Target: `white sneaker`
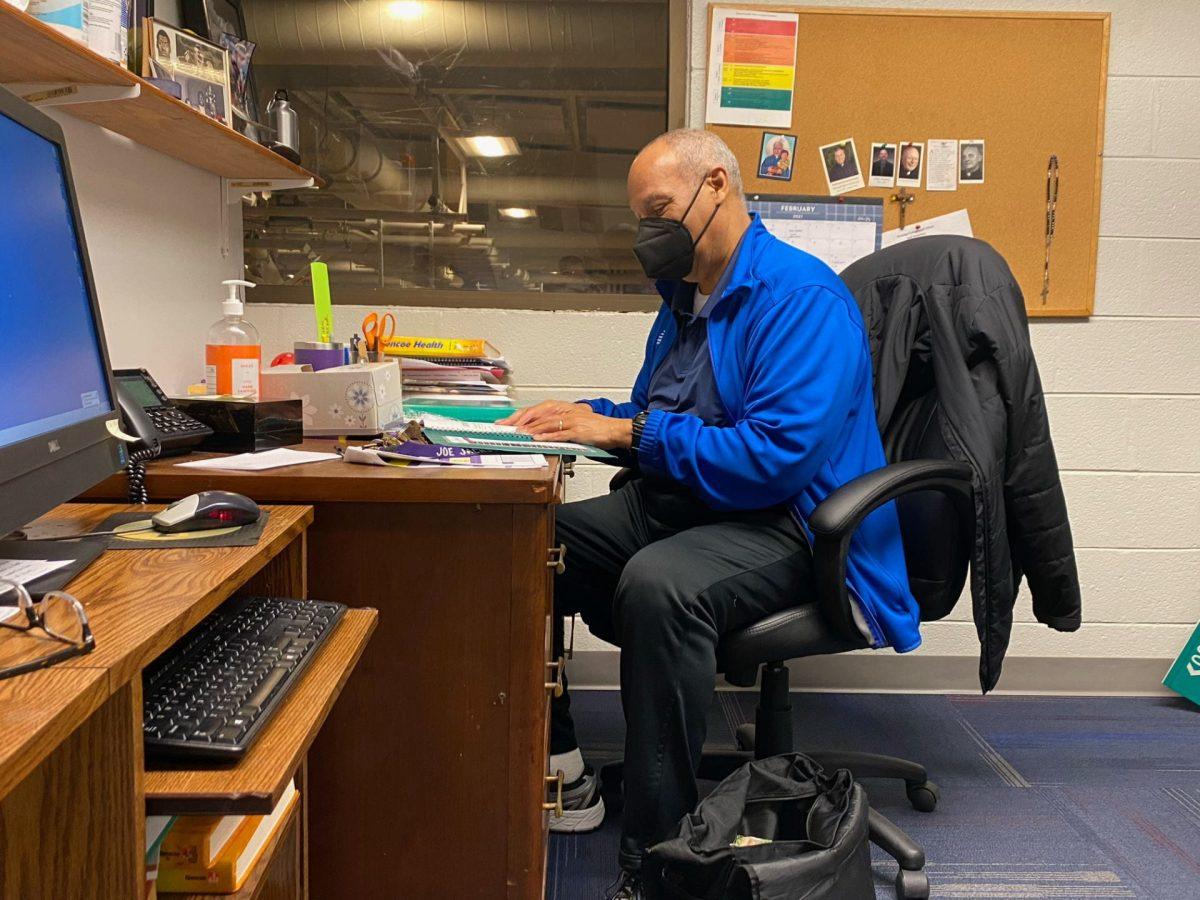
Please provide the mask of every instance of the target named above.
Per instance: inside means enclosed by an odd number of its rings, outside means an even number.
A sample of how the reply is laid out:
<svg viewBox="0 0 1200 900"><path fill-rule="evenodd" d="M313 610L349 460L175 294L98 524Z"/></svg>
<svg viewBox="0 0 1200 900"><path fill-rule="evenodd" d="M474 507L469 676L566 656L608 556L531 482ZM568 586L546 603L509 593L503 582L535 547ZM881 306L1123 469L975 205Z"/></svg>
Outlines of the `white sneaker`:
<svg viewBox="0 0 1200 900"><path fill-rule="evenodd" d="M552 814L550 818L549 831L557 833L579 833L593 831L602 825L605 815L605 806L599 791L599 781L591 766L585 766L583 775L575 781L563 786L563 815L559 817Z"/></svg>

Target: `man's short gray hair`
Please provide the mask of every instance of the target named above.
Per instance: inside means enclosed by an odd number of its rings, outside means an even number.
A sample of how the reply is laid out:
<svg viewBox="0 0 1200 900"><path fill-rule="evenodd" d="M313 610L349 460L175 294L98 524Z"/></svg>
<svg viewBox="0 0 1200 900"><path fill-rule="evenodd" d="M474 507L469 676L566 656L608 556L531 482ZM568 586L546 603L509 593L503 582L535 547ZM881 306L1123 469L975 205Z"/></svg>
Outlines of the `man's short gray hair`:
<svg viewBox="0 0 1200 900"><path fill-rule="evenodd" d="M738 160L727 144L713 132L702 129L676 129L663 134L651 141L643 150L662 142L674 152L685 174L697 180L705 176L712 169L719 166L725 169L729 176L731 190L737 199L744 199L743 186Z"/></svg>

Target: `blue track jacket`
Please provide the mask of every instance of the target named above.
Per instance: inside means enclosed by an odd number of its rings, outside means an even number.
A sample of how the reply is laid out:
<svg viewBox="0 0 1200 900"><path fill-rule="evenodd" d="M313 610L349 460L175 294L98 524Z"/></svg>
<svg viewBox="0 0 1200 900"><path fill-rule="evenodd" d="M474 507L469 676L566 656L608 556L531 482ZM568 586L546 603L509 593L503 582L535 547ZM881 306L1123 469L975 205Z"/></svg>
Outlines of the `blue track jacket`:
<svg viewBox="0 0 1200 900"><path fill-rule="evenodd" d="M773 237L753 212L751 224L732 263L725 289L712 306L707 332L713 372L731 427L705 426L697 416L654 410L648 415L637 456L641 468L682 482L714 509L745 510L788 504L808 533L807 518L828 494L856 477L886 464L875 418L871 362L863 321L852 295L833 271L818 259ZM853 537L848 566L848 586L872 635L872 644L907 652L920 645L918 606L909 589L898 520L893 503L867 516ZM585 401L599 414L630 419L646 407L650 379L676 339L676 324L669 305L678 283L665 281L656 284L664 302L649 334L644 361L629 402L618 404L606 399Z"/></svg>

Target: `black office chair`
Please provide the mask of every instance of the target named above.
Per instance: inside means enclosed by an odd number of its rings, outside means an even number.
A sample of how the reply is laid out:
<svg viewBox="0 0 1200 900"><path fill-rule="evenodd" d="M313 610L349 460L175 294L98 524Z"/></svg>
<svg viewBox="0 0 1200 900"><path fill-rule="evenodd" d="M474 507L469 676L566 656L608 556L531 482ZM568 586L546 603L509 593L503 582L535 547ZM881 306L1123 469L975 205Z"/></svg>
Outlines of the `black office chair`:
<svg viewBox="0 0 1200 900"><path fill-rule="evenodd" d="M793 738L787 660L857 650L868 646L852 617L845 572L850 540L859 523L871 512L889 501L897 500L911 591L919 602L923 622L943 618L951 611L963 590L975 525L970 466L952 460L937 427L937 400L930 381L914 369L883 437L889 465L853 480L827 497L811 516L818 602L785 610L729 635L718 646L718 669L731 685L752 687L761 667L761 682L755 723L737 729L738 751L705 751L698 774L703 779L720 780L749 760L793 751ZM862 752L812 752L799 748L828 769L847 768L858 778L902 779L910 802L918 811L933 812L940 793L922 765L908 760ZM923 849L890 821L872 809L870 821L871 840L900 863L895 889L899 898L924 898L930 896ZM604 783L608 790L622 778L620 763L604 768ZM612 479L614 488L633 474L624 469Z"/></svg>

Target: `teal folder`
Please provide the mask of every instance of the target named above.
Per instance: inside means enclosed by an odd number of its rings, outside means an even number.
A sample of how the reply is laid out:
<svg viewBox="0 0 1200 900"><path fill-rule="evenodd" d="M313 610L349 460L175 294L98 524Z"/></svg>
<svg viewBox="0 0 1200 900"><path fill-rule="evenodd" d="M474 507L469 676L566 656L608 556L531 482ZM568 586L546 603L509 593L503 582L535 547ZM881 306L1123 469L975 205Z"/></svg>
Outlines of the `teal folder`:
<svg viewBox="0 0 1200 900"><path fill-rule="evenodd" d="M1164 685L1200 707L1200 624L1198 624L1182 651L1163 680Z"/></svg>

